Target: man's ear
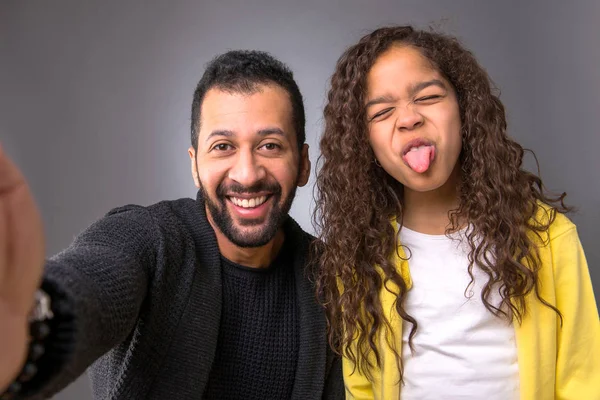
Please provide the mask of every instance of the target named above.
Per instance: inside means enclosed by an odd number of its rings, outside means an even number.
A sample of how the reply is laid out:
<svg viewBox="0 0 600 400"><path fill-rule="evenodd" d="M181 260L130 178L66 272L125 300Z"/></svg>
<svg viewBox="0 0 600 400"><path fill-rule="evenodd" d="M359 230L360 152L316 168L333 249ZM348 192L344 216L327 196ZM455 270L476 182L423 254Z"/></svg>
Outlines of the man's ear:
<svg viewBox="0 0 600 400"><path fill-rule="evenodd" d="M196 187L200 189L200 181L198 175L198 171L196 157L196 152L195 150L191 145L188 150L189 158L190 156L191 166L191 171L194 182Z"/></svg>
<svg viewBox="0 0 600 400"><path fill-rule="evenodd" d="M308 182L310 176L311 164L309 157L309 146L305 143L302 147L300 154L300 165L298 181L298 186L300 187L305 186Z"/></svg>

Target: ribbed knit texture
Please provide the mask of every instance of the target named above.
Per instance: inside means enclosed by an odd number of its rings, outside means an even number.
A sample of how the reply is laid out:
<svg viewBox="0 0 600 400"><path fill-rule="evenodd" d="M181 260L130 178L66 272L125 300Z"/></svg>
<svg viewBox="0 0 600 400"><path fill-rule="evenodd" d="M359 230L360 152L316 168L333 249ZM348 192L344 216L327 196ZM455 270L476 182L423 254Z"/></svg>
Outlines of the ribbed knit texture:
<svg viewBox="0 0 600 400"><path fill-rule="evenodd" d="M236 264L222 257L223 303L217 350L204 398L229 400L238 399L253 400L274 399L289 399L293 388L299 343L296 295L290 250L291 246L284 246L272 264L266 269L255 269Z"/></svg>
<svg viewBox="0 0 600 400"><path fill-rule="evenodd" d="M44 364L53 368L39 372L42 378L26 388L29 398L41 399L50 397L89 369L95 400L109 400L202 399L215 361L223 309L223 291L220 253L214 232L206 217L204 201L199 194L198 200L184 199L162 202L146 207L131 205L115 209L83 231L67 249L47 261L43 286L68 303L68 313L59 315L53 337L60 338L54 348L71 354L54 355L55 361L48 359ZM299 318L299 336L292 399L343 399L344 393L340 360L328 348L326 340L326 325L323 309L315 302L314 289L305 272L311 238L290 217L284 224L285 239L293 244L290 252Z"/></svg>

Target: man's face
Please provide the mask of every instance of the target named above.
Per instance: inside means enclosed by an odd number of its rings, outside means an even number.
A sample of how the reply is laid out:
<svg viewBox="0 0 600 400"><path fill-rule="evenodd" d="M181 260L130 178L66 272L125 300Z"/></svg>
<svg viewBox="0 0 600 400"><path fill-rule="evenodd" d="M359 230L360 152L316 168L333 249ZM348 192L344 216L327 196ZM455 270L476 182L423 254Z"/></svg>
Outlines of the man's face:
<svg viewBox="0 0 600 400"><path fill-rule="evenodd" d="M310 162L308 158L308 146L304 143L302 151L298 150L292 116L292 106L287 92L278 85L259 85L257 90L251 93L235 93L213 88L206 93L202 106L197 151L190 147L189 152L192 163L192 172L196 186L202 190L206 203L208 216L218 235L222 234L233 244L240 247L257 247L265 245L274 238L290 209L297 187L307 184L310 171Z"/></svg>

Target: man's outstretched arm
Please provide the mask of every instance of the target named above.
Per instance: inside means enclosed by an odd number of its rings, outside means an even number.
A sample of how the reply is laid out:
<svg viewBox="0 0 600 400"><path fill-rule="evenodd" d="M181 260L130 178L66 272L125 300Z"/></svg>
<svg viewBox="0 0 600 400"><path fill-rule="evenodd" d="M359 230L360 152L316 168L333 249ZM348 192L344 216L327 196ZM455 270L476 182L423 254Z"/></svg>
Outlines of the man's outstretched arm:
<svg viewBox="0 0 600 400"><path fill-rule="evenodd" d="M117 209L90 226L65 250L43 263L43 237L41 223L32 198L20 173L7 157L0 154L0 187L11 189L1 191L0 204L0 318L2 325L0 341L0 392L17 379L28 357L29 343L29 325L28 320L36 289L41 286L50 296L55 316L49 323L51 330L44 342L45 354L35 363L38 371L28 382L24 382L20 394L35 398L46 398L60 390L81 375L90 364L127 337L135 326L141 305L145 297L154 261L154 228L152 218L144 208L134 206Z"/></svg>

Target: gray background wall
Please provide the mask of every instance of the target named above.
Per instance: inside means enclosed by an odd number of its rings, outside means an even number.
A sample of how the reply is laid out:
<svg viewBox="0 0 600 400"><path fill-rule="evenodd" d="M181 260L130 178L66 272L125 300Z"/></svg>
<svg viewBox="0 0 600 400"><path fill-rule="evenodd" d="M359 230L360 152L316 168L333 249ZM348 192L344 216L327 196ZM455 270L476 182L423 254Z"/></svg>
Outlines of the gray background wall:
<svg viewBox="0 0 600 400"><path fill-rule="evenodd" d="M161 200L195 195L186 150L189 144L189 111L193 90L206 62L219 52L240 48L267 50L291 65L306 99L308 141L311 146L311 159L316 161L322 109L328 79L341 52L369 30L386 24L412 23L422 27L433 25L458 36L478 57L502 91L509 118L510 133L526 147L536 150L546 185L552 190L569 192L568 201L580 209L571 217L578 225L598 297L600 290L600 177L598 116L600 112L600 3L593 0L567 3L556 1L479 1L305 0L301 2L225 0L213 1L99 1L63 0L47 1L0 0L0 141L26 175L43 214L47 235L47 248L49 255L68 245L73 236L112 207L128 203L148 204ZM311 188L301 188L291 214L310 232ZM54 399L90 399L89 381L83 377Z"/></svg>

